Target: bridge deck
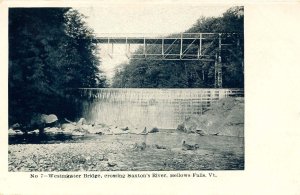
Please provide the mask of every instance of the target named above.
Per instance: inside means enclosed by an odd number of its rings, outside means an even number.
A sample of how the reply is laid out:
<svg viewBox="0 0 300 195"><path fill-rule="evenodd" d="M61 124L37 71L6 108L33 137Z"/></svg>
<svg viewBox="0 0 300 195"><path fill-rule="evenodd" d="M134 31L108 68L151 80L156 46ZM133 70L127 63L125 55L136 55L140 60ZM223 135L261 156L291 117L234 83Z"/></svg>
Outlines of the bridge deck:
<svg viewBox="0 0 300 195"><path fill-rule="evenodd" d="M182 39L183 43L184 44L195 44L199 45L200 43L200 38L155 38L148 38L130 37L97 37L96 41L98 42L96 43L109 44L180 44ZM207 42L212 40L213 39L209 39L201 38L201 42L207 41Z"/></svg>
<svg viewBox="0 0 300 195"><path fill-rule="evenodd" d="M124 36L99 36L95 39L97 43L106 44L195 44L197 45L208 42L212 42L214 40L222 39L223 41L227 39L231 39L239 36L239 34L237 33L183 33L174 35L166 36L138 36L132 35Z"/></svg>

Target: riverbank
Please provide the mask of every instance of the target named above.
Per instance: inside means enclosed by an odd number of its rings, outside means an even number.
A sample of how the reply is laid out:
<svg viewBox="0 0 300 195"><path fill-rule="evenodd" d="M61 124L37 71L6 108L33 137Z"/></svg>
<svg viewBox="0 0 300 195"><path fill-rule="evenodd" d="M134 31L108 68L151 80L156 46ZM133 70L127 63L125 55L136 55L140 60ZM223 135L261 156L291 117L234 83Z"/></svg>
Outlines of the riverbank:
<svg viewBox="0 0 300 195"><path fill-rule="evenodd" d="M178 133L158 133L149 135L116 135L100 136L96 139L84 140L73 143L47 144L23 144L9 145L9 171L17 172L34 171L132 171L185 170L240 170L244 168L244 143L242 138L219 136L195 136L194 134ZM181 141L184 139L188 143L199 144L198 150L183 150Z"/></svg>
<svg viewBox="0 0 300 195"><path fill-rule="evenodd" d="M177 130L179 130L188 133L198 133L202 135L218 135L229 136L244 137L244 97L227 97L213 103L210 110L208 110L201 115L193 115L185 120L183 123L178 126Z"/></svg>

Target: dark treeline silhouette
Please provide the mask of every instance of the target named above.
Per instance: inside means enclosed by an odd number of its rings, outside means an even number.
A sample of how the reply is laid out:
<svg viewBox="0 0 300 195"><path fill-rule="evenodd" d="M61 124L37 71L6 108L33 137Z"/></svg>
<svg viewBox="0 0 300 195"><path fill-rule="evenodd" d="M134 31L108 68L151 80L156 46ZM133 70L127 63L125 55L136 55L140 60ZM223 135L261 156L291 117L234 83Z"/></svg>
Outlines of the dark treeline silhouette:
<svg viewBox="0 0 300 195"><path fill-rule="evenodd" d="M10 8L9 11L9 124L18 123L28 124L33 117L38 114L55 114L59 117L74 117L76 114L76 108L67 96L65 90L70 88L87 87L104 87L106 82L105 78L99 70L100 62L97 53L96 45L92 42L93 32L86 24L84 20L84 16L76 10L69 8Z"/></svg>
<svg viewBox="0 0 300 195"><path fill-rule="evenodd" d="M141 59L133 59L127 64L123 64L119 66L114 76L112 86L115 87L127 88L131 87L136 88L140 87L151 88L205 88L214 87L215 81L215 71L214 62L196 61L174 61L152 60L150 55L147 60ZM244 22L244 12L243 7L233 7L228 10L220 17L202 17L189 29L185 33L239 33L242 40L238 47L230 47L226 50L222 50L223 80L223 88L244 88L244 82L243 64L244 54L243 42ZM207 43L203 45L203 50L205 50L207 54L214 56L218 50L218 41L211 43ZM146 49L150 53L160 53L162 47L158 45L151 45ZM135 53L141 53L143 49L141 46ZM196 46L189 48L196 50ZM175 48L174 50L179 50L179 48Z"/></svg>

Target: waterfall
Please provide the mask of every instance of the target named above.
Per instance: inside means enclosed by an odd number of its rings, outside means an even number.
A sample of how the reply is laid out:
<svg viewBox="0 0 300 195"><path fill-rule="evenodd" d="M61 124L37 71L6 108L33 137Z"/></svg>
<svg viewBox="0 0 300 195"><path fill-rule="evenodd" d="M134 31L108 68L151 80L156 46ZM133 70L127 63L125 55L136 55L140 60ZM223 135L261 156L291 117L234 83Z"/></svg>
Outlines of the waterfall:
<svg viewBox="0 0 300 195"><path fill-rule="evenodd" d="M128 126L133 127L142 128L146 126L150 126L165 129L174 129L188 117L192 115L200 115L205 111L210 108L213 102L231 95L240 94L242 90L236 89L164 89L134 88L88 88L84 89L79 89L81 96L90 99L83 103L84 110L82 114L88 121L124 127Z"/></svg>

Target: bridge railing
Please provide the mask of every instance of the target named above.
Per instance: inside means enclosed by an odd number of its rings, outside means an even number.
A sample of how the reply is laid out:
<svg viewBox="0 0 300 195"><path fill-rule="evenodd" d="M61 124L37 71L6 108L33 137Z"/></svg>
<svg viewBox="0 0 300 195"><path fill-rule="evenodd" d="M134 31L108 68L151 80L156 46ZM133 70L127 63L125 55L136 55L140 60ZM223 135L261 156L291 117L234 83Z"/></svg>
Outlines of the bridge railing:
<svg viewBox="0 0 300 195"><path fill-rule="evenodd" d="M208 47L220 48L225 45L225 49L236 44L237 45L244 42L242 41L243 37L242 34L238 33L181 33L179 34L173 34L165 36L161 35L153 34L144 35L134 34L127 35L123 34L113 35L106 34L98 35L95 41L98 44L104 45L108 45L107 52L110 57L114 57L114 44L125 44L126 46L124 54L130 59L140 59L163 60L194 60L211 61L215 61L215 56ZM131 45L140 45L139 49L135 49L135 51L131 51Z"/></svg>

